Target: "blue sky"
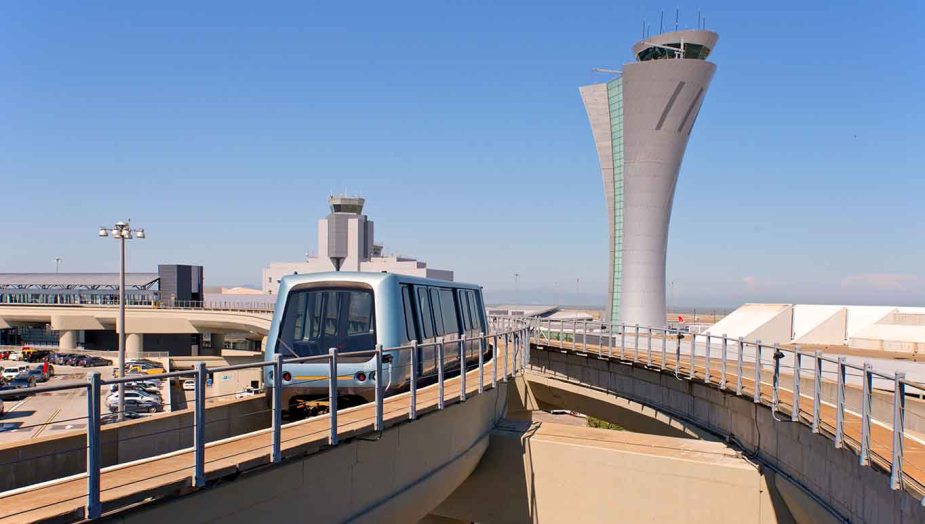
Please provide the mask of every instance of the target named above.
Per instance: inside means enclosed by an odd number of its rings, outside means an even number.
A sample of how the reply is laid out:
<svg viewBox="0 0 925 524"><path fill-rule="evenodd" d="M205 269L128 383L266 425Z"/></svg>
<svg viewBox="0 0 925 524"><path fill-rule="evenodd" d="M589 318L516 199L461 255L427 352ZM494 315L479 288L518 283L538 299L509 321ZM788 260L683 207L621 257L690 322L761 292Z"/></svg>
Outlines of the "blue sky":
<svg viewBox="0 0 925 524"><path fill-rule="evenodd" d="M481 283L498 298L512 298L514 273L520 273L520 299L551 301L556 286L559 301L604 302L608 256L605 207L595 151L577 87L607 79L590 71L627 62L644 18L657 30L660 9L673 27L674 7L680 5L682 28L695 26L699 8L721 39L711 58L719 66L688 148L677 189L669 242L669 302L676 305L730 305L745 301L776 301L922 304L925 219L923 59L925 8L919 3L775 2L756 9L747 2L654 3L650 2L268 2L44 3L20 1L0 5L0 180L4 205L0 272L54 271L54 257L63 257L63 271L103 271L116 269L116 243L95 238L96 227L127 217L147 229L150 238L130 245L130 270L152 270L159 261L204 264L208 285L258 284L261 267L271 261L298 260L315 245L315 221L326 213L326 195L335 190L362 194L386 249L456 271L457 279Z"/></svg>

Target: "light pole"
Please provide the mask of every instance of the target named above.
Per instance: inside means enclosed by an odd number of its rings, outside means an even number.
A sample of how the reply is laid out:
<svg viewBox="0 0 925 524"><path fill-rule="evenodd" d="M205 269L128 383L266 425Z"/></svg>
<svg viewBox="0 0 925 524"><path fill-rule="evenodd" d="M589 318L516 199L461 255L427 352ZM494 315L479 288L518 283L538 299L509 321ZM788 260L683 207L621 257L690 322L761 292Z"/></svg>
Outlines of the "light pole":
<svg viewBox="0 0 925 524"><path fill-rule="evenodd" d="M58 257L55 257L54 260L56 264L56 274L59 273L60 265L61 261L62 263L62 258Z"/></svg>
<svg viewBox="0 0 925 524"><path fill-rule="evenodd" d="M99 227L98 236L102 238L109 236L119 241L120 245L119 305L119 315L118 322L119 334L118 378L124 377L125 369L125 247L125 241L134 238L142 239L147 238L143 228L133 229L128 222L120 221L110 228L103 226ZM118 400L118 419L123 421L125 404L124 385L120 383L117 388Z"/></svg>
<svg viewBox="0 0 925 524"><path fill-rule="evenodd" d="M515 295L515 301L519 301L520 297L519 296L519 273L514 273Z"/></svg>

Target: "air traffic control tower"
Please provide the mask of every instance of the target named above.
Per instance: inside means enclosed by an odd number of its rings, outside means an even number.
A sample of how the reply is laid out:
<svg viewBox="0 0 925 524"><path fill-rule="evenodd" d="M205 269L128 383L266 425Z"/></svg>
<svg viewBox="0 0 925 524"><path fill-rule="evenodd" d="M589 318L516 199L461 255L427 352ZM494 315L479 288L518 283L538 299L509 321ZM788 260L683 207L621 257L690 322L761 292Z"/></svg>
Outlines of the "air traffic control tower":
<svg viewBox="0 0 925 524"><path fill-rule="evenodd" d="M718 40L718 33L704 30L681 30L649 37L635 44L632 48L636 61L625 65L617 77L605 83L581 87L580 91L590 122L603 178L610 233L609 314L612 322L662 327L666 322L665 289L665 271L668 228L677 178L688 140L716 67L706 59Z"/></svg>

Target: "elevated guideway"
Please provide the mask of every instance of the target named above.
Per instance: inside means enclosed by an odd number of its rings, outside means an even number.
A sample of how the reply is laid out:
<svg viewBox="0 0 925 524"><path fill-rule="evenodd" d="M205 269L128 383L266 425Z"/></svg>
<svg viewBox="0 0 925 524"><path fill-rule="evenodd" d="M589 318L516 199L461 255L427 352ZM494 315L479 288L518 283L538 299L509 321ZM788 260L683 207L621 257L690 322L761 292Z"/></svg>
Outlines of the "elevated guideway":
<svg viewBox="0 0 925 524"><path fill-rule="evenodd" d="M331 414L283 424L270 421L270 427L206 443L204 435L209 414L199 402L195 402L192 446L132 461L100 468L99 453L107 444L100 441L99 427L92 424L86 435L87 473L72 475L0 493L0 522L47 521L64 522L99 516L139 522L168 519L203 521L221 518L250 521L299 516L301 520L392 522L416 522L449 495L474 469L488 445L488 434L506 410L506 380L523 367L527 336L524 327L499 336L490 336L496 355L461 376L443 379L432 385ZM273 413L280 414L280 405L273 403ZM226 366L240 368L274 364ZM169 376L180 376L191 372L171 372ZM45 458L54 464L55 454ZM196 371L204 378L204 367ZM45 389L66 389L72 385Z"/></svg>
<svg viewBox="0 0 925 524"><path fill-rule="evenodd" d="M698 345L692 340L684 351L676 333L662 329L641 329L642 336L598 327L595 334L573 326L552 327L538 322L532 340L527 377L534 371L571 384L626 398L724 438L788 482L792 496L814 501L835 519L861 522L890 521L921 521L925 516L922 503L925 490L925 437L908 423L920 429L924 406L908 394L925 394L922 383L907 380L902 373L888 374L877 371L868 364L854 367L843 357L836 359L766 346L741 344L733 340L712 340L716 345ZM854 374L854 385L848 385L848 373Z"/></svg>

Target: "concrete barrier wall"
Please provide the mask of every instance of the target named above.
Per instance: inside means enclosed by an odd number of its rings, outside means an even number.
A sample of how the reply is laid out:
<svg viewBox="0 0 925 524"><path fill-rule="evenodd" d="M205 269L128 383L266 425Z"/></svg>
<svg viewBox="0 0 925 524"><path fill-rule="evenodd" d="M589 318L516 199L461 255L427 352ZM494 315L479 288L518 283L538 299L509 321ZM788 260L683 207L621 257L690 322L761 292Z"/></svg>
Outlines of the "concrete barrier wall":
<svg viewBox="0 0 925 524"><path fill-rule="evenodd" d="M74 432L67 435L44 437L27 441L15 442L0 446L0 492L85 472L86 468L86 432ZM101 458L103 467L149 457L191 446L193 434L193 412L188 409L137 420L105 425L101 431ZM270 419L264 395L225 403L206 408L206 439L211 441L251 432L268 426Z"/></svg>
<svg viewBox="0 0 925 524"><path fill-rule="evenodd" d="M846 448L836 450L832 441L824 436L815 434L805 424L774 421L769 408L702 383L676 379L673 375L642 367L555 351L548 351L534 347L531 352L531 365L539 370L552 372L591 387L604 389L695 423L723 437L731 438L766 464L778 470L792 482L802 487L835 514L844 519L861 522L925 522L925 510L914 497L904 491L894 491L890 489L887 475L870 467L859 467L857 455Z"/></svg>
<svg viewBox="0 0 925 524"><path fill-rule="evenodd" d="M221 521L225 524L263 522L371 522L413 523L423 518L461 484L475 468L488 446L490 430L505 411L504 386L473 397L462 403L452 404L442 411L431 411L415 421L404 421L385 430L379 438L370 435L345 441L333 448L285 460L282 464L244 473L227 482L219 482L208 488L156 504L146 505L113 517L111 521L144 523Z"/></svg>

